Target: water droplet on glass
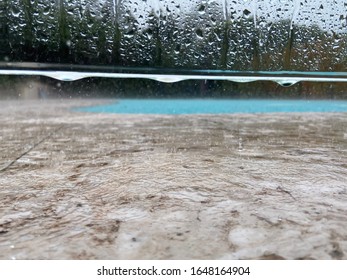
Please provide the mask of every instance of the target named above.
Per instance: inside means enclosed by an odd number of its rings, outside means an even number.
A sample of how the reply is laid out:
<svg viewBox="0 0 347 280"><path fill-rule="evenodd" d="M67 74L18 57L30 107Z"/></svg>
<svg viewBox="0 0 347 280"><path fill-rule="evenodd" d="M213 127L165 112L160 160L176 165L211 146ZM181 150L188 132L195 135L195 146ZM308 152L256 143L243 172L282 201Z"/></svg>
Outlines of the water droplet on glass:
<svg viewBox="0 0 347 280"><path fill-rule="evenodd" d="M291 80L280 80L276 82L283 87L289 87L297 83L299 81Z"/></svg>
<svg viewBox="0 0 347 280"><path fill-rule="evenodd" d="M50 11L51 11L51 7L48 5L46 6L44 6L43 13L45 15L49 15Z"/></svg>
<svg viewBox="0 0 347 280"><path fill-rule="evenodd" d="M199 14L205 14L205 12L206 6L202 4L201 4L198 9Z"/></svg>
<svg viewBox="0 0 347 280"><path fill-rule="evenodd" d="M17 6L13 6L12 9L11 14L12 12L12 16L17 17L19 17L21 13L21 9Z"/></svg>
<svg viewBox="0 0 347 280"><path fill-rule="evenodd" d="M243 12L244 16L248 18L249 16L250 18L251 13L252 12L247 9L246 8Z"/></svg>
<svg viewBox="0 0 347 280"><path fill-rule="evenodd" d="M204 36L203 33L202 29L198 28L196 31L196 34L199 39L203 39Z"/></svg>

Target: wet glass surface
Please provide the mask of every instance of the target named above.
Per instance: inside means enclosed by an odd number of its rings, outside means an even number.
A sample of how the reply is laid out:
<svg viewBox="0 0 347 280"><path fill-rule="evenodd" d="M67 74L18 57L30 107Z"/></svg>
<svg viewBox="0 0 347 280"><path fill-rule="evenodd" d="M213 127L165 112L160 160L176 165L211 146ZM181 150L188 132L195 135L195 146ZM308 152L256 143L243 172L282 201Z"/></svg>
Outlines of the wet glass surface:
<svg viewBox="0 0 347 280"><path fill-rule="evenodd" d="M216 0L194 1L150 0L146 1L120 0L78 1L74 0L42 1L21 0L9 1L5 0L0 2L0 61L9 62L33 62L70 63L82 65L102 65L156 67L191 69L223 69L243 71L346 71L346 42L347 10L345 1L260 0L256 1L234 0Z"/></svg>

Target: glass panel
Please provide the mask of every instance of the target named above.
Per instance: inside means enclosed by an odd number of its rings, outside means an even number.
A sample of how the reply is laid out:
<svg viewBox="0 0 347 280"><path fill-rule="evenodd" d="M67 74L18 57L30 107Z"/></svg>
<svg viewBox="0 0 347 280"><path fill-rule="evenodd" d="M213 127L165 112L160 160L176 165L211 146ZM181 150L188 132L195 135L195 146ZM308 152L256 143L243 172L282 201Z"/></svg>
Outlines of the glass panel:
<svg viewBox="0 0 347 280"><path fill-rule="evenodd" d="M346 13L347 5L342 1L259 0L255 1L237 0L182 1L162 0L102 0L98 1L90 0L34 0L3 0L0 4L0 61L11 62L71 63L81 65L100 65L148 67L163 67L187 69L204 69L261 71L346 71L346 24Z"/></svg>

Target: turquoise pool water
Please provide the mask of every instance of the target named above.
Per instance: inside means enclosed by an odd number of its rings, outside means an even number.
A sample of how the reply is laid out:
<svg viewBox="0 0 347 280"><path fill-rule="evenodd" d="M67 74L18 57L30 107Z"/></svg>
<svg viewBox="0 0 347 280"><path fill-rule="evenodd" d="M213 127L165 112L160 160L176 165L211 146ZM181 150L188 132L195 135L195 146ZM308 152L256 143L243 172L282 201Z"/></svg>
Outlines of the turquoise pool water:
<svg viewBox="0 0 347 280"><path fill-rule="evenodd" d="M250 113L265 113L288 112L347 112L347 101L339 100L313 100L309 101L305 100L238 100L225 99L223 100L217 99L121 99L112 104L98 106L79 108L78 111L86 112L101 113L130 114L217 114Z"/></svg>

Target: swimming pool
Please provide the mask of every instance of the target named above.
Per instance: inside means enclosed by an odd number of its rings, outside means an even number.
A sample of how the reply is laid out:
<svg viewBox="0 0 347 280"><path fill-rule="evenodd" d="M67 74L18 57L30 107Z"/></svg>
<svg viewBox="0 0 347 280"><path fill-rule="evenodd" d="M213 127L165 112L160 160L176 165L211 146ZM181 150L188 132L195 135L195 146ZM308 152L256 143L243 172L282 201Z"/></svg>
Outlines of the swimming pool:
<svg viewBox="0 0 347 280"><path fill-rule="evenodd" d="M282 100L260 99L237 100L227 99L120 99L111 104L79 108L76 111L99 113L132 114L168 114L172 115L187 114L223 114L246 113L277 113L281 112L285 113L294 112L347 112L347 101L341 100Z"/></svg>

